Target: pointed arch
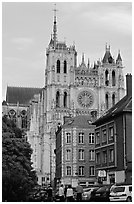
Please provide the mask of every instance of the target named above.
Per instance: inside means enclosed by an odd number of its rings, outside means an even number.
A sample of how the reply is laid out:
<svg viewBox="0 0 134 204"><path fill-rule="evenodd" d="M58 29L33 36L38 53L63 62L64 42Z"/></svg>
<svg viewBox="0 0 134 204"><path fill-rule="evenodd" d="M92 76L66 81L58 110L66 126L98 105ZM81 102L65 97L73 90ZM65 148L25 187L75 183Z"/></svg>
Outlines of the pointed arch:
<svg viewBox="0 0 134 204"><path fill-rule="evenodd" d="M115 86L115 71L113 69L112 74L112 86Z"/></svg>
<svg viewBox="0 0 134 204"><path fill-rule="evenodd" d="M21 113L21 122L22 120L21 128L25 128L26 130L27 126L27 114L26 110L22 110Z"/></svg>
<svg viewBox="0 0 134 204"><path fill-rule="evenodd" d="M113 93L112 96L112 106L116 105L115 104L115 93Z"/></svg>
<svg viewBox="0 0 134 204"><path fill-rule="evenodd" d="M67 72L67 62L68 61L64 60L64 74L68 73Z"/></svg>
<svg viewBox="0 0 134 204"><path fill-rule="evenodd" d="M56 93L56 107L60 107L60 92L58 90Z"/></svg>
<svg viewBox="0 0 134 204"><path fill-rule="evenodd" d="M105 85L108 86L109 86L109 73L107 69L105 72Z"/></svg>
<svg viewBox="0 0 134 204"><path fill-rule="evenodd" d="M106 93L105 98L106 109L110 108L109 107L109 97L108 93Z"/></svg>
<svg viewBox="0 0 134 204"><path fill-rule="evenodd" d="M63 101L63 105L65 109L67 106L67 92L64 92Z"/></svg>
<svg viewBox="0 0 134 204"><path fill-rule="evenodd" d="M57 73L60 73L60 60L57 60Z"/></svg>

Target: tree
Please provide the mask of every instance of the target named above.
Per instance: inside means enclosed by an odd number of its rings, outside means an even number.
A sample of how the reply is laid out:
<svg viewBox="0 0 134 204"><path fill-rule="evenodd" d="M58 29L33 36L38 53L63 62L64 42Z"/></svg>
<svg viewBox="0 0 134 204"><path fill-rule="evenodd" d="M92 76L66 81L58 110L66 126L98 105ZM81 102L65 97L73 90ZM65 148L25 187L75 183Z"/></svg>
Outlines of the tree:
<svg viewBox="0 0 134 204"><path fill-rule="evenodd" d="M16 126L13 122L6 117L3 117L2 120L2 200L4 201L6 200L10 202L17 201L25 201L28 193L37 183L37 179L36 174L32 167L31 158L32 150L29 143L28 143L22 135L22 131L18 128Z"/></svg>

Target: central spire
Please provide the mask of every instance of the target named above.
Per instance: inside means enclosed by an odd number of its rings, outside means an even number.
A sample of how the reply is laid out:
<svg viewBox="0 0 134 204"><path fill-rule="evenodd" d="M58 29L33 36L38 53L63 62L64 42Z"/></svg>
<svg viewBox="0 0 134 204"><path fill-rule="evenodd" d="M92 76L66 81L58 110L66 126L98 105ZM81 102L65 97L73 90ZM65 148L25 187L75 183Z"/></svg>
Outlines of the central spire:
<svg viewBox="0 0 134 204"><path fill-rule="evenodd" d="M57 31L56 18L56 13L58 10L56 8L56 4L54 4L55 7L53 11L54 11L54 20L53 31L53 35L54 47L56 46L57 38Z"/></svg>

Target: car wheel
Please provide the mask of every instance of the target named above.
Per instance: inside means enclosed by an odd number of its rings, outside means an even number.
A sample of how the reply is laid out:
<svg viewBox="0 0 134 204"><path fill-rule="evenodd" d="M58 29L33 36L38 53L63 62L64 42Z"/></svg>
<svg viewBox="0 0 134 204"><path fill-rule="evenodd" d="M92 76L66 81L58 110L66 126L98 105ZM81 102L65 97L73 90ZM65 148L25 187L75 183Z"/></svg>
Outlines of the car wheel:
<svg viewBox="0 0 134 204"><path fill-rule="evenodd" d="M127 197L127 201L126 199L127 202L132 202L132 198L131 197Z"/></svg>

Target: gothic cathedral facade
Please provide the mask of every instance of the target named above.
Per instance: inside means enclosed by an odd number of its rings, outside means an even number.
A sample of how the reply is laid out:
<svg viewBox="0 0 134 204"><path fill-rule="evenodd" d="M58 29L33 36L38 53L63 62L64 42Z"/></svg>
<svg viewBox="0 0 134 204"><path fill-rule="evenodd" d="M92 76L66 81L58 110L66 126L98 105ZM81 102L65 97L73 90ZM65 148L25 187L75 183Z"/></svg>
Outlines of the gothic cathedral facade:
<svg viewBox="0 0 134 204"><path fill-rule="evenodd" d="M58 41L57 36L57 31L56 12L54 16L53 31L49 44L46 50L45 84L39 93L35 95L34 100L31 100L27 109L29 120L29 127L27 133L28 139L32 145L33 151L33 158L32 158L34 167L37 171L40 178L44 177L44 181L53 180L55 176L55 137L57 127L63 124L65 116L72 117L79 115L88 115L90 119L91 123L101 116L125 95L124 82L122 59L119 51L115 61L111 54L110 47L106 45L105 52L103 59L98 61L91 65L89 61L85 64L84 53L82 56L81 64L77 66L77 53L75 45L68 47L65 42Z"/></svg>

